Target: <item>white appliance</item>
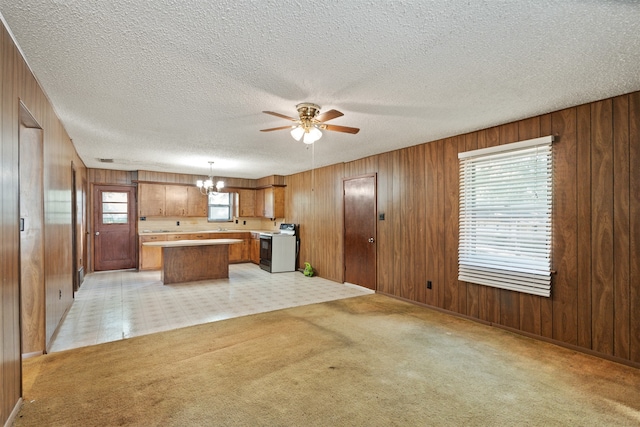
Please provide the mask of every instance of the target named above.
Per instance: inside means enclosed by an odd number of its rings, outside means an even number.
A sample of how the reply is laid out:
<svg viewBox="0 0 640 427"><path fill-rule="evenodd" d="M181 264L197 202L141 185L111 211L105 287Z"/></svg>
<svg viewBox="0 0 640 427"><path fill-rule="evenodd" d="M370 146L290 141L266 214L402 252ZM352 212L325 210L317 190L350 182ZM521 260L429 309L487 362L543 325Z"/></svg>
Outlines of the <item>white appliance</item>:
<svg viewBox="0 0 640 427"><path fill-rule="evenodd" d="M296 230L297 227L293 224L281 224L280 231L260 234L260 267L264 270L274 273L283 272L292 272L296 270L297 241Z"/></svg>

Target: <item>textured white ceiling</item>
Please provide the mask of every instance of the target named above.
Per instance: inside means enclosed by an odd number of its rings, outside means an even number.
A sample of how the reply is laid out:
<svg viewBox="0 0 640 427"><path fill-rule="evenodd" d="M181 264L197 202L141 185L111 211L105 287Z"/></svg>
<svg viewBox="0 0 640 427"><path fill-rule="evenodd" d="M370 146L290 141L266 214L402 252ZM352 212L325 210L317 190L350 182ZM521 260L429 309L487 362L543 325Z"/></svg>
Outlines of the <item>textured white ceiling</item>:
<svg viewBox="0 0 640 427"><path fill-rule="evenodd" d="M414 145L640 89L640 2L567 0L558 1L328 0L197 1L193 0L0 0L0 11L87 166L126 170L151 170L208 175L208 161L213 159L216 175L257 178L273 174L284 175ZM263 133L259 129L288 125L287 121L261 113L266 109L295 117L295 104L308 101L321 105L323 111L334 108L345 114L329 123L362 128L358 135L326 132L313 149L293 140L287 131ZM114 158L114 164L98 163L98 158Z"/></svg>

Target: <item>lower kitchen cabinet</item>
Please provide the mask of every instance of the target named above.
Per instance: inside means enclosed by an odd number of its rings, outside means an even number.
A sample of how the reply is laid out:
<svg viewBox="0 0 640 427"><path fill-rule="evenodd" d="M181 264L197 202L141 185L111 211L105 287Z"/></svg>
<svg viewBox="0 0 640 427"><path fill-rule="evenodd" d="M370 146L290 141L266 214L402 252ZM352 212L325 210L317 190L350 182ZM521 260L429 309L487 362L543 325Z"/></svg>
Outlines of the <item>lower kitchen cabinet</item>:
<svg viewBox="0 0 640 427"><path fill-rule="evenodd" d="M242 239L244 241L240 244L235 244L229 245L229 263L241 263L249 261L249 233L232 233L227 235L222 235L218 238Z"/></svg>
<svg viewBox="0 0 640 427"><path fill-rule="evenodd" d="M166 241L168 236L162 235L154 235L150 236L139 236L139 270L157 270L161 268L162 264L162 247L156 247L144 246L143 243L147 242L162 241Z"/></svg>
<svg viewBox="0 0 640 427"><path fill-rule="evenodd" d="M139 236L139 270L159 270L162 266L162 248L143 246L142 243L153 241L201 240L210 239L242 239L243 243L229 245L229 263L238 263L249 262L250 258L250 233L246 232L214 233L204 233L182 234L173 234L169 233L160 235L143 236Z"/></svg>
<svg viewBox="0 0 640 427"><path fill-rule="evenodd" d="M260 261L260 242L259 233L251 233L250 248L250 261L255 264L259 265Z"/></svg>
<svg viewBox="0 0 640 427"><path fill-rule="evenodd" d="M240 244L233 244L229 245L229 263L240 263L249 261L249 241L250 233L246 232L231 232L227 233L223 232L218 232L216 233L203 233L193 234L188 237L195 240L206 239L241 239L244 241Z"/></svg>

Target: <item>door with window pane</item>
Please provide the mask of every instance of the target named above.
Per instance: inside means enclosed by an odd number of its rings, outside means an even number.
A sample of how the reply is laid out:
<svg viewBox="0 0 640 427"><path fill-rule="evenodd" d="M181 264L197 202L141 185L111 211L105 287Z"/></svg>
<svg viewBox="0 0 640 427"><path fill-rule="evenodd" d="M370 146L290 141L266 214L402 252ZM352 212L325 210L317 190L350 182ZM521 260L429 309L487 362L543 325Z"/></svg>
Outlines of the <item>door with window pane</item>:
<svg viewBox="0 0 640 427"><path fill-rule="evenodd" d="M136 253L135 216L135 187L121 186L95 185L94 190L94 228L93 232L94 254L94 270L99 271L136 268Z"/></svg>

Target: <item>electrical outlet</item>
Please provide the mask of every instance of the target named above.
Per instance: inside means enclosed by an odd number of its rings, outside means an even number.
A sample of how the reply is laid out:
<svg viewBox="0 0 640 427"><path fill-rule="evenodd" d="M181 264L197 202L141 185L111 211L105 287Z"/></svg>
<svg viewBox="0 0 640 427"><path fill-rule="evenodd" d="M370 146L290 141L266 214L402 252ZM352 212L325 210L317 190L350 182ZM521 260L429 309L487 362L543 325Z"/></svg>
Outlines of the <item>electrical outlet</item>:
<svg viewBox="0 0 640 427"><path fill-rule="evenodd" d="M180 221L176 221L176 226L180 226Z"/></svg>
<svg viewBox="0 0 640 427"><path fill-rule="evenodd" d="M432 281L427 281L427 289L432 289Z"/></svg>

